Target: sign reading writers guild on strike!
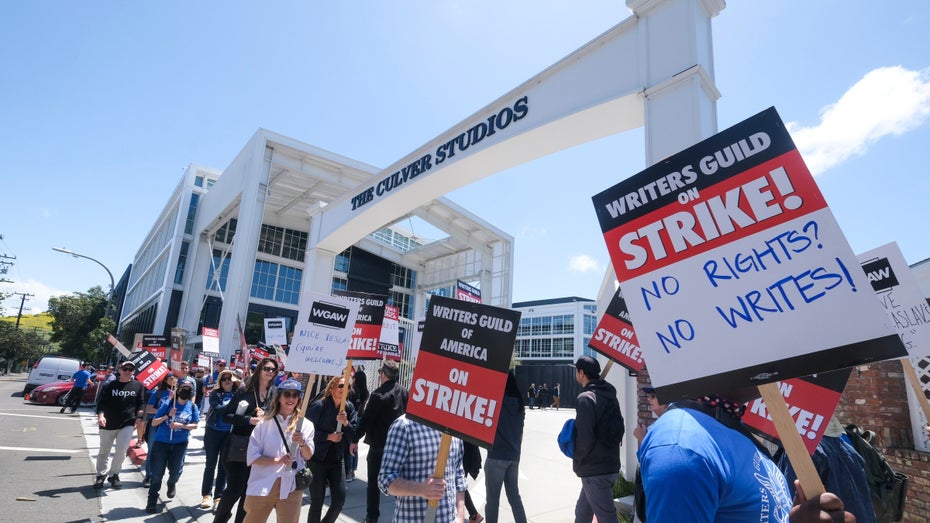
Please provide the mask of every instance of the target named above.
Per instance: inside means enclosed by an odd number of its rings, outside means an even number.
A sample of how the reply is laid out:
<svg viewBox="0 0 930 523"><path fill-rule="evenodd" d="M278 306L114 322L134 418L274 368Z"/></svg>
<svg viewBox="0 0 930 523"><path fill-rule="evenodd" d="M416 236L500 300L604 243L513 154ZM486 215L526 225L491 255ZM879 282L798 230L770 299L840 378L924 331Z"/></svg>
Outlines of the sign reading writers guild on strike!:
<svg viewBox="0 0 930 523"><path fill-rule="evenodd" d="M302 298L302 304L287 360L287 367L289 371L305 373L315 373L327 376L341 375L346 365L346 355L350 342L359 306L358 302L335 296L327 296L316 293L307 293Z"/></svg>
<svg viewBox="0 0 930 523"><path fill-rule="evenodd" d="M354 360L371 359L381 359L379 348L380 336L385 313L386 296L353 291L335 290L333 294L358 303L358 313L352 333L351 344L346 357Z"/></svg>
<svg viewBox="0 0 930 523"><path fill-rule="evenodd" d="M131 361L135 364L135 378L141 382L148 390L154 389L158 384L169 372L167 365L162 361L146 350L132 353Z"/></svg>
<svg viewBox="0 0 930 523"><path fill-rule="evenodd" d="M416 366L412 377L407 410L407 416L429 426L488 448L493 443L502 398L521 313L516 311L437 296L431 296Z"/></svg>
<svg viewBox="0 0 930 523"><path fill-rule="evenodd" d="M588 346L616 362L633 371L638 372L643 370L645 364L629 315L622 291L619 287L614 294L596 329L594 334L589 342Z"/></svg>
<svg viewBox="0 0 930 523"><path fill-rule="evenodd" d="M720 392L906 355L899 338L887 326L856 259L775 109L771 108L654 165L592 198L596 212L656 393L665 403L681 397Z"/></svg>

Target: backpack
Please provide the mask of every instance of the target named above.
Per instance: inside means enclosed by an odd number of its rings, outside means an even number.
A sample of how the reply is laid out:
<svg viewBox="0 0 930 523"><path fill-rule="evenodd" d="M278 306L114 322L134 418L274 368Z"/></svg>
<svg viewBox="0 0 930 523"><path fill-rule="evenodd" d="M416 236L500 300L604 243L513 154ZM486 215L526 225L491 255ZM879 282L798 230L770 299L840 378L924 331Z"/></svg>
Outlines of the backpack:
<svg viewBox="0 0 930 523"><path fill-rule="evenodd" d="M574 418L570 418L564 423L562 428L557 437L557 441L560 449L565 456L573 459L575 439L575 433Z"/></svg>
<svg viewBox="0 0 930 523"><path fill-rule="evenodd" d="M875 513L879 522L887 522L902 521L907 489L908 479L906 475L895 471L891 468L883 454L863 438L861 429L854 424L850 424L844 429L851 445L863 459L865 470L872 496L872 502Z"/></svg>
<svg viewBox="0 0 930 523"><path fill-rule="evenodd" d="M605 445L609 447L613 447L621 444L625 431L624 419L620 410L618 400L614 397L609 397L605 395L599 395L601 399L606 399L606 404L605 408L597 422L597 426L596 430L599 440Z"/></svg>

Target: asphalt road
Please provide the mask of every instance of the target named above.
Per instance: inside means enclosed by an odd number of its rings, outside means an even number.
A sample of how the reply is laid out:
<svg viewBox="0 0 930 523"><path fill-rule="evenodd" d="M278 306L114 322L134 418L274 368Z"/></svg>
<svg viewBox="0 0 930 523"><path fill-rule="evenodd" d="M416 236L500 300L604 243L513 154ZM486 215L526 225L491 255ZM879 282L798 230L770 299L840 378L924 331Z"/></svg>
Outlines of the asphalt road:
<svg viewBox="0 0 930 523"><path fill-rule="evenodd" d="M92 486L94 472L88 459L87 446L79 416L58 414L59 408L54 406L41 406L24 403L22 394L26 373L0 377L0 422L2 429L0 436L0 496L4 521L15 522L49 521L73 523L99 520L100 506L97 495Z"/></svg>

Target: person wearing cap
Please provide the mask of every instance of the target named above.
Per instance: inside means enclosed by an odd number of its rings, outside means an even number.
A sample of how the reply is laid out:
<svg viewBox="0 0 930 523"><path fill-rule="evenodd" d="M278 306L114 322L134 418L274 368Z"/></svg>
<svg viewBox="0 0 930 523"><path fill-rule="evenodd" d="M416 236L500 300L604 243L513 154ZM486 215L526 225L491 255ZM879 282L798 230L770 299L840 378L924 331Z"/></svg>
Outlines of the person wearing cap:
<svg viewBox="0 0 930 523"><path fill-rule="evenodd" d="M380 515L381 492L375 480L380 472L389 428L393 422L406 412L408 396L407 390L398 383L399 367L397 362L386 359L379 369L380 386L371 393L364 412L359 422L350 452L356 455L358 442L363 438L365 443L369 445L367 468L368 477L366 523L376 523Z"/></svg>
<svg viewBox="0 0 930 523"><path fill-rule="evenodd" d="M153 428L152 421L160 408L174 401L178 380L177 375L169 373L165 375L158 384L156 389L150 393L146 404L145 411L146 421L141 432L144 439L148 446L149 451L146 456L146 460L143 469L143 478L142 485L145 489L150 487L152 474L151 469L152 462L151 457L152 440L156 430ZM140 446L141 438L137 438L137 446Z"/></svg>
<svg viewBox="0 0 930 523"><path fill-rule="evenodd" d="M270 408L252 432L247 451L247 464L251 467L244 506L246 513L244 523L265 523L274 509L278 523L297 523L300 513L303 492L296 487L295 474L304 468L305 464L314 454L314 428L312 423L304 418L300 403L303 385L295 380L286 380L279 385Z"/></svg>
<svg viewBox="0 0 930 523"><path fill-rule="evenodd" d="M119 378L104 385L99 395L96 406L97 420L99 428L100 447L96 462L96 476L94 488L102 488L108 475L111 487L118 490L122 486L119 476L131 442L132 432L137 420L141 420L143 413L143 402L144 388L140 382L134 379L135 364L128 360L119 365ZM107 463L109 455L115 443L115 450L108 470Z"/></svg>
<svg viewBox="0 0 930 523"><path fill-rule="evenodd" d="M197 429L200 418L199 409L194 401L196 384L191 377L183 377L178 380L177 392L173 401L159 408L152 420L152 426L155 431L148 458L151 462L151 473L147 504L145 509L147 513L157 513L158 496L166 469L168 473L166 496L170 499L175 496L177 483L182 473L191 430Z"/></svg>
<svg viewBox="0 0 930 523"><path fill-rule="evenodd" d="M604 415L610 402L614 403L619 413L619 406L614 386L600 378L601 368L597 360L589 356L581 356L575 363L575 379L583 389L576 399L575 438L575 449L573 457L573 471L581 479L582 487L575 509L575 523L589 523L596 514L597 521L617 521L616 508L613 501L613 485L621 468L619 443L608 445L599 436L599 425L606 422Z"/></svg>
<svg viewBox="0 0 930 523"><path fill-rule="evenodd" d="M219 458L228 438L232 425L222 420L219 414L232 400L239 386L239 381L231 371L224 370L219 373L217 382L208 399L209 409L203 439L205 457L206 461L203 475L201 491L202 501L200 508L209 509L222 498L226 485L226 468Z"/></svg>
<svg viewBox="0 0 930 523"><path fill-rule="evenodd" d="M334 523L341 512L346 499L346 479L344 461L346 443L354 438L355 406L346 399L346 388L343 376L334 376L328 383L322 399L313 403L308 410L307 417L314 425L315 452L309 463L313 476L310 492L311 503L307 523ZM331 499L325 516L321 515L327 486L331 491ZM344 404L344 408L340 411L340 404Z"/></svg>
<svg viewBox="0 0 930 523"><path fill-rule="evenodd" d="M203 387L205 396L209 396L215 388L215 387L218 382L218 375L227 368L227 364L226 360L221 358L216 360L214 363L214 368L212 372L204 378ZM208 410L205 410L204 414L208 414ZM207 405L208 409L209 405Z"/></svg>

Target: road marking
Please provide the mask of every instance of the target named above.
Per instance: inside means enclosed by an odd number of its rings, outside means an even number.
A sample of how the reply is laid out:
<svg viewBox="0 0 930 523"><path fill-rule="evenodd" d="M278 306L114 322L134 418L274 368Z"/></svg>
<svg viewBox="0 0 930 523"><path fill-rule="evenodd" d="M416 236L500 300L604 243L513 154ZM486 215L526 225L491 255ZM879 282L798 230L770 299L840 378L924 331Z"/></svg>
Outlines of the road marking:
<svg viewBox="0 0 930 523"><path fill-rule="evenodd" d="M39 452L60 453L75 454L73 453L83 452L83 450L68 450L64 449L42 448L14 447L10 447L0 446L0 450L20 451L29 452Z"/></svg>
<svg viewBox="0 0 930 523"><path fill-rule="evenodd" d="M67 415L63 414L51 415L34 415L22 414L8 413L0 412L0 416L9 416L22 417L65 420L72 419L76 417L94 417L90 414L85 415L81 414L76 415L72 414Z"/></svg>

